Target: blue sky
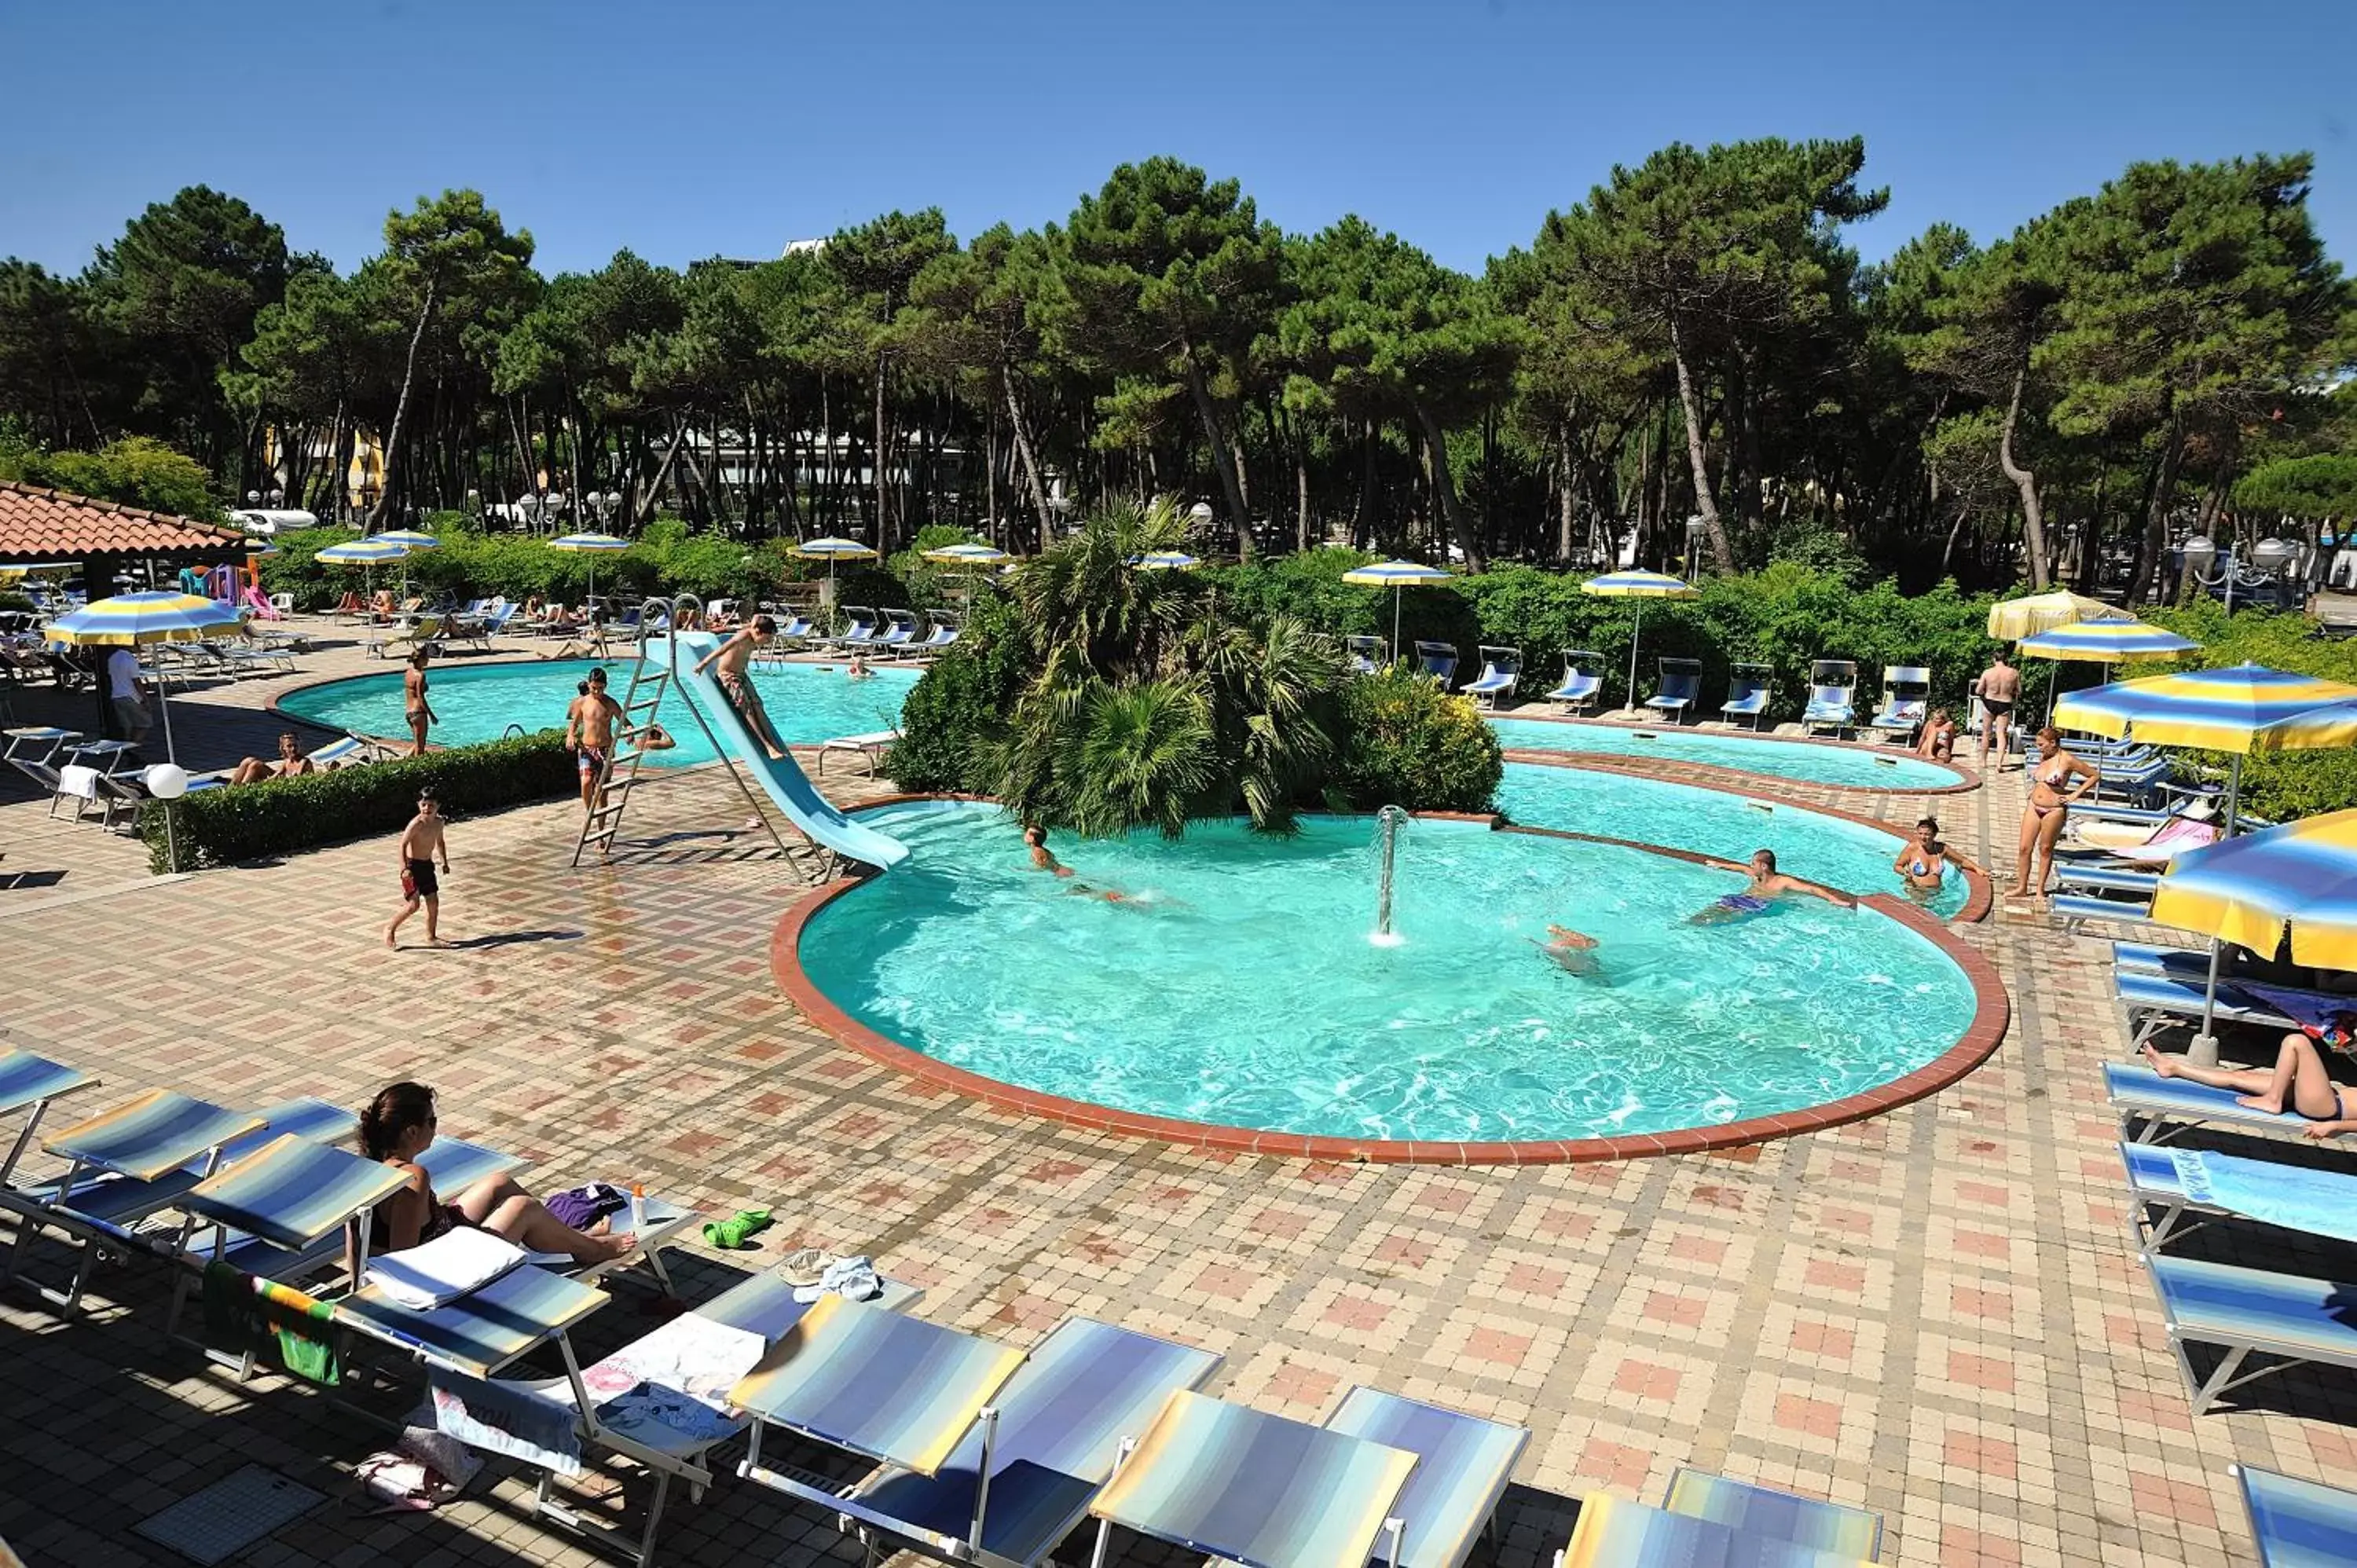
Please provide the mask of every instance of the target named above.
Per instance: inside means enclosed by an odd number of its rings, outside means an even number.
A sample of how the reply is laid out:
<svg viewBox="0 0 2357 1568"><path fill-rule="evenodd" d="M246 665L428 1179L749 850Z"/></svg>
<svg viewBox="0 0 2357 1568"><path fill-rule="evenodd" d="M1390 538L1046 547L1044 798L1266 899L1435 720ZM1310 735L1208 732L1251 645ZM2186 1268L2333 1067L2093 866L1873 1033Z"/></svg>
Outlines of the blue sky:
<svg viewBox="0 0 2357 1568"><path fill-rule="evenodd" d="M714 253L752 258L895 207L942 206L955 231L1059 220L1118 162L1168 151L1243 182L1267 218L1308 231L1351 209L1463 268L1530 238L1544 214L1665 142L1861 134L1891 209L1853 234L1870 258L1943 218L1986 240L2144 157L2194 159L2307 148L2318 156L2313 211L2334 255L2357 263L2357 102L2346 90L2357 12L2346 0L2245 7L2178 0L1997 0L1935 5L1900 0L1707 0L1652 5L1566 0L1259 0L808 4L719 0L360 0L356 5L19 0L0 9L0 54L16 62L0 102L0 250L72 272L144 204L199 182L236 194L346 268L376 249L386 209L451 186L474 186L536 240L544 270L595 266L621 245L673 265Z"/></svg>

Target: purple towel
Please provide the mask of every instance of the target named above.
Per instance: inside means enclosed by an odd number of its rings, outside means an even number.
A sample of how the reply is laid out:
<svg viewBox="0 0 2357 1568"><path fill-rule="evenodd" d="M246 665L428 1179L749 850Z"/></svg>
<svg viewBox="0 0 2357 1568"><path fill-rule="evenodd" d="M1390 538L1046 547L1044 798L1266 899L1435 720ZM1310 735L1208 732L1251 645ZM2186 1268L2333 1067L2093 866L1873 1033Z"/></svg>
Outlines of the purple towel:
<svg viewBox="0 0 2357 1568"><path fill-rule="evenodd" d="M613 1184L591 1183L578 1188L557 1193L544 1200L550 1213L565 1224L577 1230L587 1230L599 1219L628 1208L629 1194Z"/></svg>

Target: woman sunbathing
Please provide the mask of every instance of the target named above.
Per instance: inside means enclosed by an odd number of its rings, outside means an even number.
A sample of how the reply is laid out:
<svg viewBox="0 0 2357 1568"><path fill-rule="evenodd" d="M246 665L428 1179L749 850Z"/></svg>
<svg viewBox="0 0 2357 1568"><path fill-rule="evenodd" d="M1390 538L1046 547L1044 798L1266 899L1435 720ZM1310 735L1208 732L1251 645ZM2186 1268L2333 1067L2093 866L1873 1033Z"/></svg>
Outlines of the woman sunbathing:
<svg viewBox="0 0 2357 1568"><path fill-rule="evenodd" d="M447 1202L439 1199L417 1158L434 1141L437 1122L433 1091L423 1084L404 1080L382 1090L360 1116L360 1137L362 1153L396 1168L410 1178L406 1187L378 1205L371 1215L370 1246L371 1253L405 1251L464 1224L490 1231L530 1251L565 1254L582 1266L607 1262L628 1254L635 1245L634 1236L608 1234L602 1219L587 1231L573 1229L505 1175L483 1178Z"/></svg>
<svg viewBox="0 0 2357 1568"><path fill-rule="evenodd" d="M2330 1078L2317 1043L2302 1032L2284 1035L2273 1069L2241 1069L2200 1067L2163 1055L2147 1043L2142 1053L2155 1072L2165 1078L2179 1078L2207 1086L2236 1091L2240 1105L2271 1113L2291 1112L2309 1122L2303 1132L2308 1138L2320 1140L2357 1130L2357 1090L2337 1085Z"/></svg>

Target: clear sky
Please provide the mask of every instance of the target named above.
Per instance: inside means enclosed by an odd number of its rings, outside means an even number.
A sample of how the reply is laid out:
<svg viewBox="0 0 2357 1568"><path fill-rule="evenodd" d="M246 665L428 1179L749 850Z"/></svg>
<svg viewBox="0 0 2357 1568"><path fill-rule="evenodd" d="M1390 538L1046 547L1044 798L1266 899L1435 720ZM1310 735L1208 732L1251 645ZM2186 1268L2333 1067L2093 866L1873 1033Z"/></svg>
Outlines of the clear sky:
<svg viewBox="0 0 2357 1568"><path fill-rule="evenodd" d="M472 186L537 240L544 270L593 267L622 245L672 265L715 254L755 258L890 209L940 205L956 232L1059 220L1118 162L1168 152L1242 182L1266 217L1305 232L1352 209L1462 268L1531 238L1544 213L1664 143L1863 134L1869 181L1892 188L1889 211L1853 233L1870 258L1943 218L1986 241L2139 159L2310 149L2318 158L2312 209L2334 255L2357 263L2356 5L2341 0L2233 6L2212 0L1692 0L1685 5L1572 0L0 0L0 251L73 272L145 204L200 182L239 196L347 269L376 248L387 208L451 186Z"/></svg>

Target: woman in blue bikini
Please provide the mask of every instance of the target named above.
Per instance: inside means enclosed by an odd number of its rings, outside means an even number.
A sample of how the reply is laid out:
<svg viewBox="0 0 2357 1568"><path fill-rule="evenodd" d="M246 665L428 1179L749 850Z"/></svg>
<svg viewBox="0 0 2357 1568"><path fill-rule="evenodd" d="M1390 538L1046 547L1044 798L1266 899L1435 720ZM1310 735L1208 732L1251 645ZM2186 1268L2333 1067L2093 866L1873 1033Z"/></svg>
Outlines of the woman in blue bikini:
<svg viewBox="0 0 2357 1568"><path fill-rule="evenodd" d="M2102 783L2101 772L2086 759L2064 750L2059 730L2050 725L2041 729L2035 739L2039 757L2030 768L2029 797L2021 818L2016 886L2017 896L2041 899L2051 871L2054 847L2068 819L2070 806L2093 793ZM2076 789L2064 792L2074 778L2083 780Z"/></svg>
<svg viewBox="0 0 2357 1568"><path fill-rule="evenodd" d="M1781 897L1795 894L1816 897L1842 908L1855 908L1857 901L1850 896L1779 873L1774 852L1764 848L1756 852L1749 861L1749 881L1744 890L1723 897L1687 918L1687 924L1706 926L1727 923L1764 913Z"/></svg>
<svg viewBox="0 0 2357 1568"><path fill-rule="evenodd" d="M2303 1130L2308 1138L2320 1140L2357 1130L2357 1090L2334 1084L2330 1077L2317 1042L2306 1033L2294 1032L2283 1036L2273 1069L2241 1069L2198 1067L2162 1054L2147 1044L2142 1053L2155 1072L2165 1078L2179 1078L2207 1086L2237 1091L2240 1105L2274 1114L2291 1111L2310 1123ZM2344 1026L2350 1016L2344 1014L2340 1023ZM2345 1029L2335 1029L2346 1040Z"/></svg>

